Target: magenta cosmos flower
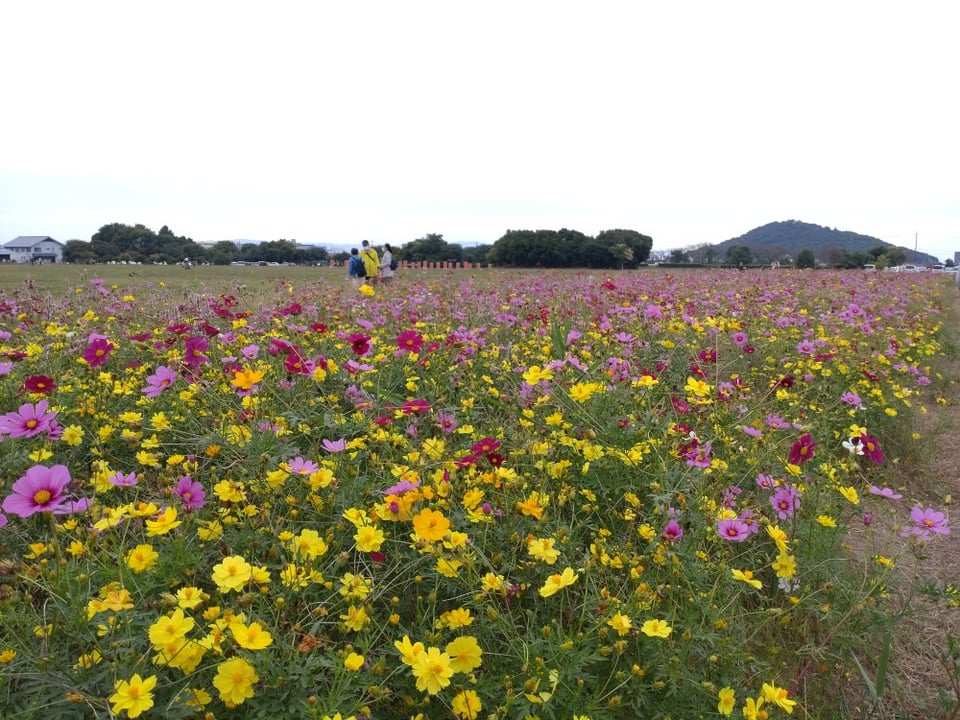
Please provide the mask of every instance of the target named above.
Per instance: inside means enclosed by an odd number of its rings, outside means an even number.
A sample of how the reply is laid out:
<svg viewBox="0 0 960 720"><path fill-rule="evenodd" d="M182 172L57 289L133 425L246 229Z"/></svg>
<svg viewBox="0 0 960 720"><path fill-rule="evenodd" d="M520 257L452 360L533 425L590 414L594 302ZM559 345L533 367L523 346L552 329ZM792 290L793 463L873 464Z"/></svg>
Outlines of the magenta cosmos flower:
<svg viewBox="0 0 960 720"><path fill-rule="evenodd" d="M876 464L883 464L884 460L884 454L877 439L864 432L859 438L861 446L863 450L863 454Z"/></svg>
<svg viewBox="0 0 960 720"><path fill-rule="evenodd" d="M2 508L6 512L26 518L38 512L56 512L68 505L69 500L65 491L71 480L68 468L62 464L51 467L36 465L26 471L25 475L18 479L12 486L12 493L3 501Z"/></svg>
<svg viewBox="0 0 960 720"><path fill-rule="evenodd" d="M396 340L397 347L402 350L412 353L419 354L422 349L424 342L423 336L418 332L414 330L406 330L399 335Z"/></svg>
<svg viewBox="0 0 960 720"><path fill-rule="evenodd" d="M83 357L90 367L97 367L107 362L110 354L116 347L102 335L92 335L86 347L83 352Z"/></svg>
<svg viewBox="0 0 960 720"><path fill-rule="evenodd" d="M11 438L26 437L31 437L44 432L49 432L55 426L54 422L57 412L48 412L48 401L40 400L36 405L28 404L21 405L18 411L8 413L0 417L0 438L7 435Z"/></svg>
<svg viewBox="0 0 960 720"><path fill-rule="evenodd" d="M56 387L56 382L51 378L44 375L34 375L27 378L24 382L24 387L28 392L40 394L50 394Z"/></svg>
<svg viewBox="0 0 960 720"><path fill-rule="evenodd" d="M209 341L205 338L201 336L192 336L185 339L183 360L184 364L193 371L197 370L200 366L208 362L210 358L205 354L209 347Z"/></svg>
<svg viewBox="0 0 960 720"><path fill-rule="evenodd" d="M801 465L814 457L814 451L818 445L809 433L805 433L793 445L789 453L789 462L795 465Z"/></svg>

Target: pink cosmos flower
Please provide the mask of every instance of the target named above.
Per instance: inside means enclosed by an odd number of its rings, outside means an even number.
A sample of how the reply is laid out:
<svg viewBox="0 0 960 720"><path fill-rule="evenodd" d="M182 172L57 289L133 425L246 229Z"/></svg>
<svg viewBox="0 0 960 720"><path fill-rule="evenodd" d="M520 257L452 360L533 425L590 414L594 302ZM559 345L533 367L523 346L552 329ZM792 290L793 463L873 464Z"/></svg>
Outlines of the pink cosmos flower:
<svg viewBox="0 0 960 720"><path fill-rule="evenodd" d="M151 399L158 397L161 393L173 384L177 378L177 373L169 367L164 366L160 366L153 375L147 376L147 386L142 389L144 396Z"/></svg>
<svg viewBox="0 0 960 720"><path fill-rule="evenodd" d="M88 344L83 352L83 357L90 367L97 367L107 362L110 354L116 347L104 336L95 334L90 337Z"/></svg>
<svg viewBox="0 0 960 720"><path fill-rule="evenodd" d="M69 500L65 491L71 480L68 468L64 464L51 467L36 465L27 470L25 474L12 485L12 493L5 498L2 505L3 511L26 518L38 512L54 512L64 507Z"/></svg>
<svg viewBox="0 0 960 720"><path fill-rule="evenodd" d="M737 542L745 540L750 534L750 527L738 517L720 519L717 523L717 532L719 537L726 540Z"/></svg>
<svg viewBox="0 0 960 720"><path fill-rule="evenodd" d="M344 437L336 440L332 440L324 438L322 444L325 450L331 453L342 453L346 448L346 441Z"/></svg>
<svg viewBox="0 0 960 720"><path fill-rule="evenodd" d="M662 537L669 542L676 542L680 540L684 534L683 530L679 524L675 519L671 519L667 523L662 533Z"/></svg>
<svg viewBox="0 0 960 720"><path fill-rule="evenodd" d="M438 414L436 419L438 424L443 432L448 434L453 432L458 427L458 423L455 416L452 412L442 412Z"/></svg>
<svg viewBox="0 0 960 720"><path fill-rule="evenodd" d="M789 485L777 487L770 499L770 502L780 519L784 520L792 516L800 505L800 494L797 489Z"/></svg>
<svg viewBox="0 0 960 720"><path fill-rule="evenodd" d="M49 433L54 424L57 412L47 412L48 404L47 400L42 399L35 406L29 403L21 405L18 411L8 413L0 417L0 438L7 435L11 438L30 437L37 435L43 432Z"/></svg>
<svg viewBox="0 0 960 720"><path fill-rule="evenodd" d="M416 488L420 485L420 480L411 481L407 480L403 480L398 483L382 491L383 496L395 496L400 495Z"/></svg>
<svg viewBox="0 0 960 720"><path fill-rule="evenodd" d="M176 493L181 499L185 510L197 510L202 508L205 503L205 491L201 483L193 480L190 476L183 476L180 480L176 488Z"/></svg>
<svg viewBox="0 0 960 720"><path fill-rule="evenodd" d="M899 499L903 498L902 494L897 493L889 487L880 488L874 485L870 485L868 488L868 493L893 500Z"/></svg>
<svg viewBox="0 0 960 720"><path fill-rule="evenodd" d="M951 534L948 525L948 521L944 513L936 511L931 508L922 509L918 506L914 506L911 511L911 518L916 525L905 527L901 534L903 536L915 536L919 540L925 541L931 539L933 534L946 535Z"/></svg>
<svg viewBox="0 0 960 720"><path fill-rule="evenodd" d="M841 397L841 401L847 404L858 408L861 404L861 400L860 396L856 393L851 391L846 391Z"/></svg>
<svg viewBox="0 0 960 720"><path fill-rule="evenodd" d="M756 483L760 488L768 490L772 490L775 486L775 480L770 476L762 473L757 475Z"/></svg>
<svg viewBox="0 0 960 720"><path fill-rule="evenodd" d="M318 471L320 466L314 461L305 459L299 456L287 461L287 465L291 473L300 476L307 477Z"/></svg>
<svg viewBox="0 0 960 720"><path fill-rule="evenodd" d="M138 478L135 472L131 472L125 475L121 471L117 471L108 477L108 481L115 487L131 487L136 486L138 482Z"/></svg>

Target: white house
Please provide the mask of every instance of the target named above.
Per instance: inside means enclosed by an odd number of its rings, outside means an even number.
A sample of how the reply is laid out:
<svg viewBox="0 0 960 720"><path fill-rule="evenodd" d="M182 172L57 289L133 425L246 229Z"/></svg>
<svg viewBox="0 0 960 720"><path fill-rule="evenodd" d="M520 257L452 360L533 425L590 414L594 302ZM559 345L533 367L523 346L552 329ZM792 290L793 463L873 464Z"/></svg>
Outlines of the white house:
<svg viewBox="0 0 960 720"><path fill-rule="evenodd" d="M48 236L20 236L0 247L0 261L24 263L29 262L58 263L63 261L64 244Z"/></svg>

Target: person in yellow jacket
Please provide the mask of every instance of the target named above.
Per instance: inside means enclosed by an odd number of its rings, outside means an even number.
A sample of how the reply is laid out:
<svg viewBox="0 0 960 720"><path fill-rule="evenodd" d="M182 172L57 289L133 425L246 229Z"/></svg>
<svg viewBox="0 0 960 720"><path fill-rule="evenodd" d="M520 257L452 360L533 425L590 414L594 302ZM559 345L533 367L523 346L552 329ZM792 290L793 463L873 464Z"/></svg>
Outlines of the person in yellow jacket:
<svg viewBox="0 0 960 720"><path fill-rule="evenodd" d="M366 271L366 282L372 282L378 277L380 266L378 254L375 248L371 246L368 240L363 240L360 255Z"/></svg>

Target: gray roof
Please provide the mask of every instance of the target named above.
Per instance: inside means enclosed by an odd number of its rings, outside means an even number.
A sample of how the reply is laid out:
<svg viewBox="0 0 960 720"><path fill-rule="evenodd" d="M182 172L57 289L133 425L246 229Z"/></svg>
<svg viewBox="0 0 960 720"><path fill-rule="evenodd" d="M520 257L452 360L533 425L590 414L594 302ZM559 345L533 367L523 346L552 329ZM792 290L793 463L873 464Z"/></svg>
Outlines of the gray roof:
<svg viewBox="0 0 960 720"><path fill-rule="evenodd" d="M32 247L44 241L51 241L63 246L63 244L49 236L18 236L18 237L4 244L3 247L13 248L16 247Z"/></svg>

